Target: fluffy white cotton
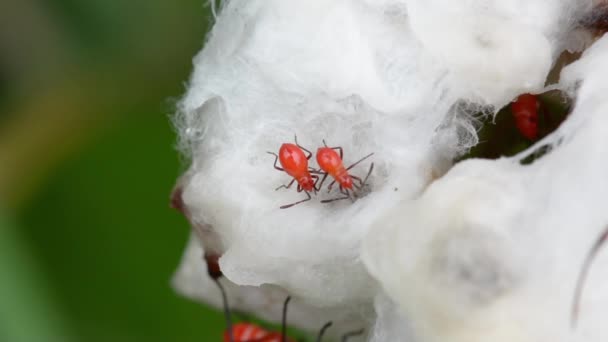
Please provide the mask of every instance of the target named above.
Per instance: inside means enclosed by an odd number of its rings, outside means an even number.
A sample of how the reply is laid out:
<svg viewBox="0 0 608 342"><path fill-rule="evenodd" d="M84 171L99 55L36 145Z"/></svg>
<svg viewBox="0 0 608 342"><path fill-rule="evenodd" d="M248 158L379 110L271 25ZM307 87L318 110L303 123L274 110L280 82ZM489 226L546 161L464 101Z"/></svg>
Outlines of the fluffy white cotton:
<svg viewBox="0 0 608 342"><path fill-rule="evenodd" d="M397 284L420 272L414 262L428 253L421 247L433 241L431 233L444 231L442 219L466 215L452 206L453 202L471 200L470 216L482 209L478 227L456 226L434 248L444 253L438 267L453 270L495 250L505 252L491 260L510 274L483 297L487 302L519 285L522 270L514 262L507 226L487 229L485 223L508 219L506 215L528 206L510 201L529 190L517 185L504 194L500 190L514 177L522 177L523 171L511 161L502 161L508 172L490 162L461 167L462 181L444 181L432 186L419 202L411 202L450 167L453 159L478 141L471 115L483 110L492 112L508 102L517 94L541 88L560 48L562 35L575 12L574 1L478 1L234 0L224 3L204 49L194 58L194 72L176 118L182 147L192 163L180 185L187 215L205 248L224 254L219 261L226 278L237 285L279 287L302 302L342 317L358 314L365 317L375 304L380 318L393 315L376 299L380 288L361 261L360 247L373 222L387 230L375 235L383 241L368 242L367 262L373 274L406 312L411 300ZM319 200L339 197L324 191L310 201L285 210L278 207L306 198L302 192L275 188L290 181L289 176L272 168L274 159L267 151L277 152L282 143L292 142L296 133L300 144L315 152L324 138L330 146L343 146L347 166L373 151L374 156L352 170L352 174L364 177L372 161L376 165L361 199L323 204ZM430 288L418 290L424 296L414 299L422 312L411 317L416 327L445 308L447 322L475 299L476 284L461 284L461 293L446 292L447 304L436 303ZM196 288L200 279L178 276L177 288ZM437 290L448 290L459 274L447 272ZM415 291L436 273L424 274L410 286ZM489 200L476 198L469 185L488 192ZM382 336L382 322L378 320L373 336ZM206 286L195 297L209 299ZM481 247L472 248L479 234L484 241ZM497 204L505 205L507 212L494 212ZM407 268L389 274L395 264ZM398 256L411 256L413 260L402 261ZM480 178L468 180L470 172ZM434 215L431 226L425 218Z"/></svg>
<svg viewBox="0 0 608 342"><path fill-rule="evenodd" d="M223 310L223 305L220 290L207 274L206 264L202 261L204 252L194 235L187 246L179 268L173 279L173 284L182 295L203 301ZM330 310L313 307L294 297L289 303L287 319L289 324L311 331L318 331L328 320L333 322L332 328L328 332L328 336L339 336L349 331L355 331L368 323L360 318L364 315L372 314L360 308L334 308ZM247 312L254 312L256 316L277 323L281 321L284 300L289 294L278 287L269 285L260 287L248 286L239 286L224 278L219 279L227 293L228 301L231 309ZM359 314L351 314L359 309Z"/></svg>
<svg viewBox="0 0 608 342"><path fill-rule="evenodd" d="M580 322L577 329L572 329L570 323L574 288L584 259L595 241L608 223L608 214L604 200L608 194L608 159L604 158L608 153L608 102L605 95L608 89L605 77L608 73L608 36L599 41L577 62L564 70L561 85L567 89L575 89L576 105L569 119L551 136L538 145L551 144L554 150L529 166L520 165L518 157L493 161L469 160L458 164L440 180L434 183L419 199L400 203L382 219L376 222L365 244L365 259L371 271L411 320L413 329L421 341L473 342L478 341L565 341L607 341L608 333L603 320L608 312L608 257L599 258L594 265L581 305Z"/></svg>

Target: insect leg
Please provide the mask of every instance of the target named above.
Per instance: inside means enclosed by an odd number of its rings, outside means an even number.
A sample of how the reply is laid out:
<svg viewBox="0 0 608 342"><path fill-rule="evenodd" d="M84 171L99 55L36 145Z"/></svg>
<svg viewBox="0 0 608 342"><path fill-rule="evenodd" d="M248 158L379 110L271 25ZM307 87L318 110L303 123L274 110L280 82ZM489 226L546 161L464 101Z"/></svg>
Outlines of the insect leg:
<svg viewBox="0 0 608 342"><path fill-rule="evenodd" d="M275 191L276 191L282 188L288 189L292 186L295 181L295 178L294 178L286 185L282 185L276 188Z"/></svg>
<svg viewBox="0 0 608 342"><path fill-rule="evenodd" d="M364 185L363 181L360 177L352 175L350 175L351 178L355 180L359 183L359 185L355 184L353 184L359 191L363 186Z"/></svg>
<svg viewBox="0 0 608 342"><path fill-rule="evenodd" d="M374 163L371 163L370 168L364 180L356 176L351 175L351 179L352 178L356 180L360 183L358 187L359 190L363 188L363 187L367 182L368 179L372 172L374 167Z"/></svg>
<svg viewBox="0 0 608 342"><path fill-rule="evenodd" d="M307 198L303 200L301 200L291 204L281 206L280 209L286 209L298 204L311 200L312 197L311 196L308 192L305 191Z"/></svg>
<svg viewBox="0 0 608 342"><path fill-rule="evenodd" d="M335 180L331 182L328 187L328 193L330 192L333 186L336 182Z"/></svg>
<svg viewBox="0 0 608 342"><path fill-rule="evenodd" d="M587 255L586 259L585 259L577 282L571 310L571 327L575 328L577 324L581 297L585 281L590 268L591 264L599 252L601 248L608 240L608 225L597 239Z"/></svg>
<svg viewBox="0 0 608 342"><path fill-rule="evenodd" d="M343 151L342 147L338 146L336 147L330 147L331 149L338 150L340 155L340 159L343 159ZM328 147L325 140L324 139L322 140L325 147Z"/></svg>
<svg viewBox="0 0 608 342"><path fill-rule="evenodd" d="M275 156L274 167L276 169L280 171L284 171L284 169L278 166L277 167L278 155L276 153L270 152L268 151L267 153Z"/></svg>
<svg viewBox="0 0 608 342"><path fill-rule="evenodd" d="M347 168L346 169L347 171L351 169L355 166L359 164L359 163L372 156L375 153L370 153L362 158L356 162L352 164Z"/></svg>
<svg viewBox="0 0 608 342"><path fill-rule="evenodd" d="M328 175L328 173L324 173L323 176L323 177L320 182L318 186L315 184L316 191L320 191L324 182L326 179ZM316 183L318 183L317 181Z"/></svg>
<svg viewBox="0 0 608 342"><path fill-rule="evenodd" d="M308 153L307 160L311 160L310 159L312 156L312 152L300 145L299 144L297 140L297 136L295 135L294 134L294 139L297 146L307 153Z"/></svg>
<svg viewBox="0 0 608 342"><path fill-rule="evenodd" d="M349 338L362 335L364 333L364 329L361 329L359 330L345 333L342 337L341 340L341 342L347 342L347 341Z"/></svg>
<svg viewBox="0 0 608 342"><path fill-rule="evenodd" d="M318 189L316 185L317 184L319 180L319 176L315 174L311 175L311 177L314 181L313 186L313 190L315 194L318 192Z"/></svg>
<svg viewBox="0 0 608 342"><path fill-rule="evenodd" d="M348 199L350 199L352 200L351 196L347 195L346 195L343 197L334 198L332 199L322 200L321 203L330 203L336 201Z"/></svg>
<svg viewBox="0 0 608 342"><path fill-rule="evenodd" d="M283 307L282 317L281 332L281 342L286 342L286 321L288 304L292 298L288 295L284 302Z"/></svg>
<svg viewBox="0 0 608 342"><path fill-rule="evenodd" d="M222 300L224 308L224 312L225 316L227 329L229 336L229 340L230 342L234 342L234 337L232 327L232 323L230 310L227 297L226 292L220 281L216 278L212 278L213 280L220 290L222 296Z"/></svg>
<svg viewBox="0 0 608 342"><path fill-rule="evenodd" d="M340 192L345 195L354 203L355 200L351 194L348 189L344 189L341 185L340 188Z"/></svg>
<svg viewBox="0 0 608 342"><path fill-rule="evenodd" d="M323 336L325 332L333 323L330 321L329 321L322 327L320 331L316 341L319 342L321 342Z"/></svg>

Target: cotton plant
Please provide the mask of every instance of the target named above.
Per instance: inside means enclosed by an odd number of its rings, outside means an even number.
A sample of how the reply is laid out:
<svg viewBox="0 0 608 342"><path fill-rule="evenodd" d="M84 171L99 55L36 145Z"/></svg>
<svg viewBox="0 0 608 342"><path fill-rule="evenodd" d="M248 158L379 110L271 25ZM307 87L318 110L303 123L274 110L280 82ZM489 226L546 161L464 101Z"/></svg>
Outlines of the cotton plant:
<svg viewBox="0 0 608 342"><path fill-rule="evenodd" d="M607 254L594 260L577 306L573 297L585 255L608 223L602 199L608 195L608 162L603 159L607 139L608 41L579 28L597 3L575 0L552 1L531 0L493 1L233 0L222 3L202 51L195 57L193 74L175 117L181 149L191 163L174 190L174 202L192 224L193 233L173 282L178 292L220 307L221 296L207 273L204 255L217 255L231 306L277 322L281 316L281 304L286 295L293 296L288 319L291 324L313 332L331 319L334 337L356 328L365 328L364 341L606 341L608 333L601 323L608 309ZM541 92L558 89L575 101L569 117L558 129L518 155L492 160L468 159L455 163L478 142L479 116L492 117L520 94ZM364 185L348 200L329 201L342 195L336 189L328 193L326 185L309 200L283 210L279 207L308 198L304 192L278 187L291 181L290 175L274 168L274 157L283 143L296 143L311 151L310 168L319 169L314 154L323 145L342 147L345 166L373 154L348 171L362 178L375 165ZM583 56L559 72L555 63L565 49ZM528 165L521 161L542 150L548 152ZM552 69L560 75L558 83L546 82ZM577 307L577 322L573 324L573 307Z"/></svg>

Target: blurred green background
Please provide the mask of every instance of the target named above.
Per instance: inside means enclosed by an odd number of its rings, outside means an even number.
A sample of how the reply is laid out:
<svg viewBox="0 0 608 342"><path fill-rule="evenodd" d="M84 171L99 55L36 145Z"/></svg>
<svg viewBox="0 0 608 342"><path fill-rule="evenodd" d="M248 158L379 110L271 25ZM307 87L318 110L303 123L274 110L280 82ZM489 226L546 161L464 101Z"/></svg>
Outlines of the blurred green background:
<svg viewBox="0 0 608 342"><path fill-rule="evenodd" d="M166 1L68 0L9 0L0 3L0 341L219 341L224 325L221 313L176 295L168 283L178 263L189 232L185 219L168 207L169 193L177 176L185 167L174 147L176 138L169 121L175 102L184 91L191 69L191 59L202 46L205 34L212 21L210 9L203 0Z"/></svg>

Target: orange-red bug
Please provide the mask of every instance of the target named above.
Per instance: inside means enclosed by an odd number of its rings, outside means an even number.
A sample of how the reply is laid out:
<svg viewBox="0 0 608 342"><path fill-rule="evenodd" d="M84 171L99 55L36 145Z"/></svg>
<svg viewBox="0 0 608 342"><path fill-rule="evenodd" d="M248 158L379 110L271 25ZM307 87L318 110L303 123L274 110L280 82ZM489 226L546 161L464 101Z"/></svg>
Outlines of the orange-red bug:
<svg viewBox="0 0 608 342"><path fill-rule="evenodd" d="M326 203L343 199L351 198L351 195L349 191L353 191L353 186L359 189L365 184L373 169L374 165L372 162L368 173L364 180L356 176L352 175L348 172L352 168L373 155L373 153L371 153L346 168L343 162L343 151L342 147L328 147L324 139L323 141L324 147L318 148L316 155L317 162L319 166L325 173L319 185L319 189L329 174L334 180L328 185L328 193L336 182L339 184L340 192L346 196L344 197L321 201L322 203ZM353 180L357 181L359 185L354 184Z"/></svg>
<svg viewBox="0 0 608 342"><path fill-rule="evenodd" d="M286 322L288 302L292 299L288 296L285 300L283 305L282 324L281 332L270 332L255 324L251 323L243 323L229 324L224 334L223 342L296 342L287 336L286 331ZM229 312L229 307L225 296L224 297L224 310Z"/></svg>
<svg viewBox="0 0 608 342"><path fill-rule="evenodd" d="M283 304L281 332L276 332L268 331L258 325L251 323L238 323L229 325L223 336L223 342L295 342L295 340L289 337L286 332L287 322L287 309L291 298L289 295L285 300ZM364 333L363 329L360 330L349 332L343 335L341 341L345 342L352 337L360 335ZM323 325L317 337L317 342L320 342L325 332L333 323L330 321ZM223 296L224 304L224 310L229 312L229 307L225 296ZM231 315L227 314L228 318Z"/></svg>
<svg viewBox="0 0 608 342"><path fill-rule="evenodd" d="M537 140L539 133L539 113L540 103L536 95L528 94L522 94L510 105L516 126L521 134L529 140Z"/></svg>
<svg viewBox="0 0 608 342"><path fill-rule="evenodd" d="M282 210L310 200L311 198L310 192L317 192L318 190L315 186L319 176L310 173L315 170L308 167L308 161L313 156L311 152L298 144L296 136L295 138L295 144L287 143L282 144L279 150L279 154L271 152L266 152L275 156L274 168L280 171L284 171L293 178L288 184L279 186L275 190L283 188L288 189L292 186L294 182L298 182L297 192L304 191L307 196L306 199L291 204L280 206ZM277 164L277 160L281 164L280 168Z"/></svg>
<svg viewBox="0 0 608 342"><path fill-rule="evenodd" d="M274 332L270 332L255 324L242 322L241 323L237 323L232 326L232 333L234 337L234 342L284 342L282 341L291 342L295 342L294 340L286 336L284 340L282 333ZM224 335L224 342L230 342L229 333L227 330Z"/></svg>

